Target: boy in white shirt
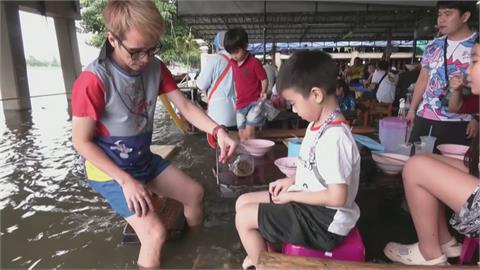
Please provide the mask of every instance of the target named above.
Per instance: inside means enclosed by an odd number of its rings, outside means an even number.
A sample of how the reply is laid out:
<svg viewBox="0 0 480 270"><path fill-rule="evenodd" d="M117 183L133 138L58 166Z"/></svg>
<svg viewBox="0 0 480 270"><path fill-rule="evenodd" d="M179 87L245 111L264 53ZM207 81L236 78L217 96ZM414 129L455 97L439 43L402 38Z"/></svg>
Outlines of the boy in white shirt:
<svg viewBox="0 0 480 270"><path fill-rule="evenodd" d="M302 51L294 54L280 69L277 84L278 91L293 107L293 111L310 123L301 146L295 177L280 179L269 184L269 191L247 193L239 197L236 203L236 227L247 254L242 266L244 269L257 264L260 252L266 249L266 240L273 242L286 242L326 251L337 246L356 224L360 214L359 208L354 201L358 190L360 167L360 156L349 127L338 106L336 95L336 65L329 55L320 51Z"/></svg>

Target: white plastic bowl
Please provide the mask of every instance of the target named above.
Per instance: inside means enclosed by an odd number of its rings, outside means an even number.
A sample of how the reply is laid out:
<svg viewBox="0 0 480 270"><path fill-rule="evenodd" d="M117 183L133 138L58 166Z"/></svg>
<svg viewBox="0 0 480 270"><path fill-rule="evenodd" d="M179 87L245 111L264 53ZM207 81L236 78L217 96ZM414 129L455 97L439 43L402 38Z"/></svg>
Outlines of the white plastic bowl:
<svg viewBox="0 0 480 270"><path fill-rule="evenodd" d="M286 175L287 177L294 176L296 172L296 167L298 158L296 157L282 157L284 158L280 158L274 161L274 164L278 167L280 171Z"/></svg>
<svg viewBox="0 0 480 270"><path fill-rule="evenodd" d="M259 157L262 156L268 151L275 145L275 142L269 140L261 139L251 139L243 142L242 143L243 147L253 156Z"/></svg>
<svg viewBox="0 0 480 270"><path fill-rule="evenodd" d="M459 158L460 155L462 160L463 158L469 147L464 145L456 144L442 144L437 146L437 149L444 155L452 156L456 158Z"/></svg>
<svg viewBox="0 0 480 270"><path fill-rule="evenodd" d="M406 162L409 158L409 156L393 153L388 153L372 152L372 157L376 164L384 173L388 174L393 175L397 174L401 172Z"/></svg>

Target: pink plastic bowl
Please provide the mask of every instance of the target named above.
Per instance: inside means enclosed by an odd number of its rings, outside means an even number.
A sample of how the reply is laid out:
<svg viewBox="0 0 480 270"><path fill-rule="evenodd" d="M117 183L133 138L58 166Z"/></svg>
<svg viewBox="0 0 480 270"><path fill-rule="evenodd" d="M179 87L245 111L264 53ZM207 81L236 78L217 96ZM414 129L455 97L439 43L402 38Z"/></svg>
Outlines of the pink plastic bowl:
<svg viewBox="0 0 480 270"><path fill-rule="evenodd" d="M463 159L463 157L467 151L469 147L464 145L456 144L440 144L442 145L438 145L437 148L443 155L458 156L462 156Z"/></svg>
<svg viewBox="0 0 480 270"><path fill-rule="evenodd" d="M281 172L285 174L287 177L294 176L296 172L296 163L298 159L297 157L282 157L284 158L280 158L274 161L274 164L279 168Z"/></svg>
<svg viewBox="0 0 480 270"><path fill-rule="evenodd" d="M376 164L384 173L388 174L393 175L397 174L401 172L406 162L409 158L409 156L398 154L392 153L388 153L372 152L372 157Z"/></svg>
<svg viewBox="0 0 480 270"><path fill-rule="evenodd" d="M259 139L253 139L242 142L242 144L247 151L253 156L258 156L256 157L262 156L275 145L275 142L269 140Z"/></svg>

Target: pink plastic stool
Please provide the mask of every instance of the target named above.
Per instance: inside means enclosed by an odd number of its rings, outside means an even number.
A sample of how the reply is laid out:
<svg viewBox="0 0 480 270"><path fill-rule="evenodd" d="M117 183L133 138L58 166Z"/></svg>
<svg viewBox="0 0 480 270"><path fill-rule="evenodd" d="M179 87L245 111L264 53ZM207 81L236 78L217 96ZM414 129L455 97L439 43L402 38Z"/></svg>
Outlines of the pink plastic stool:
<svg viewBox="0 0 480 270"><path fill-rule="evenodd" d="M478 238L472 238L465 236L462 246L462 249L461 254L459 260L459 264L462 265L466 263L470 263L474 257L474 253L479 246L479 243L480 239Z"/></svg>
<svg viewBox="0 0 480 270"><path fill-rule="evenodd" d="M340 245L329 251L323 251L310 249L302 246L284 243L282 247L282 253L287 255L291 255L309 257L315 257L319 258L341 260L348 261L352 261L365 262L365 250L363 242L360 233L357 228L353 228Z"/></svg>

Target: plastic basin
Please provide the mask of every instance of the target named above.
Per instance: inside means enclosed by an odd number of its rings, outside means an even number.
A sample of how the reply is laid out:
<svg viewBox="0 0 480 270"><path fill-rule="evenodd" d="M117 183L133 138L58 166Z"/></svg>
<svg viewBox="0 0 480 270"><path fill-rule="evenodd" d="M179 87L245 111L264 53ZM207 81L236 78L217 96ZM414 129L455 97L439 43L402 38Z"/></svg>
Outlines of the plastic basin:
<svg viewBox="0 0 480 270"><path fill-rule="evenodd" d="M406 162L409 158L409 156L393 153L388 153L372 152L372 157L376 164L384 173L388 174L393 175L397 174L401 172Z"/></svg>
<svg viewBox="0 0 480 270"><path fill-rule="evenodd" d="M280 171L286 175L287 177L294 176L296 172L296 167L298 158L296 157L282 157L284 158L280 158L274 161L274 164L278 167Z"/></svg>
<svg viewBox="0 0 480 270"><path fill-rule="evenodd" d="M243 147L253 156L257 157L262 156L275 145L275 142L269 140L261 139L252 139L242 142Z"/></svg>
<svg viewBox="0 0 480 270"><path fill-rule="evenodd" d="M463 159L463 158L469 147L464 145L456 144L442 144L437 146L437 148L442 154L443 155L450 157L459 159Z"/></svg>

